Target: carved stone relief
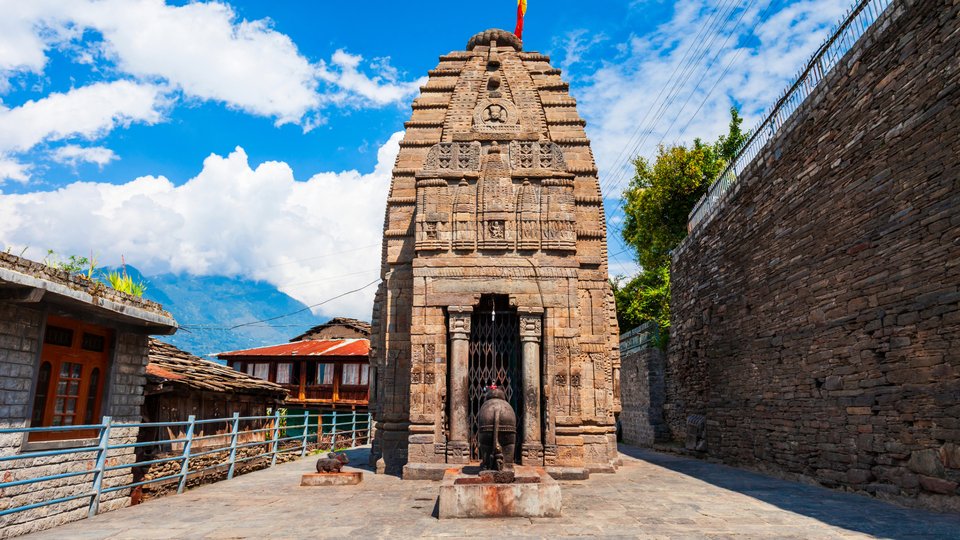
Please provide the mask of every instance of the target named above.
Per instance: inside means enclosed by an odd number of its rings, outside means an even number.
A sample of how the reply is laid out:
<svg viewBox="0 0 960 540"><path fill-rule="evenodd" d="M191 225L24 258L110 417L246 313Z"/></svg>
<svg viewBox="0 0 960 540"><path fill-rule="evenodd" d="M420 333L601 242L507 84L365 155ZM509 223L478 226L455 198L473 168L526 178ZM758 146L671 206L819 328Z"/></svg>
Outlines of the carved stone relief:
<svg viewBox="0 0 960 540"><path fill-rule="evenodd" d="M564 155L560 146L550 141L511 141L509 149L510 155L510 163L513 169L544 169L566 171L566 165Z"/></svg>
<svg viewBox="0 0 960 540"><path fill-rule="evenodd" d="M480 167L480 160L481 146L479 142L440 142L429 149L423 168L424 172L478 171Z"/></svg>
<svg viewBox="0 0 960 540"><path fill-rule="evenodd" d="M474 130L480 133L511 132L520 132L520 115L515 104L504 98L488 98L480 101L475 109L473 123Z"/></svg>

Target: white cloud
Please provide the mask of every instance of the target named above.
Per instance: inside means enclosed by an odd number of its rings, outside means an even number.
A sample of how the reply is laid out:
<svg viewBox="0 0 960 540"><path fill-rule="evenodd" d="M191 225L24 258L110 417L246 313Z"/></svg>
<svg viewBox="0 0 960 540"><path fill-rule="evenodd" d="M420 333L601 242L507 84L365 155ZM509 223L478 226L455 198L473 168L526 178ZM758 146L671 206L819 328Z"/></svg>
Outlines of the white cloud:
<svg viewBox="0 0 960 540"><path fill-rule="evenodd" d="M221 2L193 2L180 6L167 5L163 0L74 0L67 2L55 0L0 0L0 82L0 92L5 88L6 76L16 72L41 73L47 61L46 50L53 46L74 52L74 60L80 63L107 61L119 72L147 82L162 82L179 90L189 98L219 102L248 113L276 119L277 124L300 123L308 129L322 121L314 114L326 104L381 106L406 100L415 91L417 83L400 83L396 70L387 63L375 60L366 66L373 76L360 71L361 58L341 51L334 53L330 63L309 61L288 36L275 30L270 20L240 21L231 6ZM321 91L320 81L334 87L329 91Z"/></svg>
<svg viewBox="0 0 960 540"><path fill-rule="evenodd" d="M690 142L696 136L710 141L726 131L731 105L740 104L746 130L759 121L762 113L792 81L793 76L826 36L830 26L842 16L849 0L803 0L794 2L773 12L767 11L767 1L751 7L736 24L743 8L737 9L725 24L705 25L725 3L715 0L675 3L672 19L645 35L633 37L619 47L622 56L604 65L585 80L585 85L573 89L586 119L601 175L605 198L619 198L629 179L629 159L635 155L654 156L658 143ZM702 54L690 55L695 61L691 69L685 71L684 55L687 50L696 51L702 45Z"/></svg>
<svg viewBox="0 0 960 540"><path fill-rule="evenodd" d="M107 83L96 83L62 93L54 93L35 101L31 100L17 107L10 109L0 106L0 152L26 151L44 141L54 141L76 136L91 139L99 138L118 126L126 126L133 122L155 123L161 120L165 102L162 89L158 86L127 81L115 81Z"/></svg>
<svg viewBox="0 0 960 540"><path fill-rule="evenodd" d="M330 65L321 61L317 67L317 76L322 80L339 88L327 96L327 99L340 104L363 102L382 105L404 101L417 93L420 85L425 84L426 77L410 82L398 82L397 70L391 66L388 59L377 59L370 65L378 70L379 75L371 77L359 71L359 67L363 59L362 56L350 54L341 49L333 54Z"/></svg>
<svg viewBox="0 0 960 540"><path fill-rule="evenodd" d="M30 166L0 155L0 185L9 180L24 183L28 181L30 177L29 172Z"/></svg>
<svg viewBox="0 0 960 540"><path fill-rule="evenodd" d="M99 30L103 36L103 47L108 57L114 58L121 71L143 78L159 77L179 87L188 96L221 102L253 114L277 118L278 123L296 122L308 111L319 104L312 66L289 37L272 29L268 20L249 21L239 20L230 6L218 2L192 3L181 6L170 6L159 0L108 0L100 2L76 3L69 16L73 22Z"/></svg>
<svg viewBox="0 0 960 540"><path fill-rule="evenodd" d="M70 144L57 148L52 152L51 157L54 161L74 166L80 163L92 163L101 167L118 158L114 152L108 148L102 147L83 147L76 145Z"/></svg>
<svg viewBox="0 0 960 540"><path fill-rule="evenodd" d="M379 274L379 248L384 207L392 168L403 133L396 133L379 149L377 166L369 175L353 171L317 174L305 181L297 181L286 162L266 162L252 168L243 149L239 148L226 157L211 155L204 162L202 172L179 187L162 177L143 176L123 185L78 182L51 192L6 195L0 199L0 241L8 246L53 249L59 253L96 253L105 266L124 260L149 274L168 271L207 275L239 275L267 281L309 305L375 280ZM375 286L322 306L321 313L369 317ZM338 256L320 256L351 251Z"/></svg>
<svg viewBox="0 0 960 540"><path fill-rule="evenodd" d="M560 48L562 52L558 57L558 67L565 73L568 80L573 80L573 75L570 70L573 65L584 60L584 57L592 47L608 39L604 33L598 33L582 29L577 29L567 33L561 38L553 40L553 45Z"/></svg>

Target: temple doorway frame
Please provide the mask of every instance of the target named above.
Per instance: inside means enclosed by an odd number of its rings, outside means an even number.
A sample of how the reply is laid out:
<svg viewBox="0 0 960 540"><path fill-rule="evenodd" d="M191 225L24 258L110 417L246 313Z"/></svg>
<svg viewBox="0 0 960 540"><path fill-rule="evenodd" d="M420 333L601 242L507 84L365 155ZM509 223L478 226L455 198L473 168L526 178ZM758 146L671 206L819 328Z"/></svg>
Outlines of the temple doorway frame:
<svg viewBox="0 0 960 540"><path fill-rule="evenodd" d="M520 357L519 369L521 380L520 388L524 410L517 413L522 422L518 430L521 465L544 465L544 445L543 390L545 369L542 351L544 308L517 306L512 295L508 295L511 309L516 309L519 325ZM446 408L449 422L446 463L461 464L469 463L471 452L470 445L469 390L470 348L471 330L475 308L481 309L480 301L481 295L476 295L474 305L466 306L451 306L447 307L449 355L447 366L448 387Z"/></svg>

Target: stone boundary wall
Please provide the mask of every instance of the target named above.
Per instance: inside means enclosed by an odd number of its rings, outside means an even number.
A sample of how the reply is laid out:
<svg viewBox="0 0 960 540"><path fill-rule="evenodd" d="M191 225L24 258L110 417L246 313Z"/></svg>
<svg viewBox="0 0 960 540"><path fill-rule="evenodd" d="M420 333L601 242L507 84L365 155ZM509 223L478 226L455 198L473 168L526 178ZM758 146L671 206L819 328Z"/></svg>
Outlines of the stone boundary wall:
<svg viewBox="0 0 960 540"><path fill-rule="evenodd" d="M791 478L809 478L827 486L864 492L903 503L960 511L960 266L960 3L943 0L897 0L834 69L745 172L716 213L675 251L672 272L672 327L667 372L666 418L674 441L684 441L688 415L706 416L707 456Z"/></svg>
<svg viewBox="0 0 960 540"><path fill-rule="evenodd" d="M669 437L669 431L663 419L663 406L665 397L664 376L666 358L664 353L656 345L654 336L655 327L643 325L625 333L620 336L620 351L621 359L620 382L622 409L619 420L623 442L634 446L651 447L655 443Z"/></svg>
<svg viewBox="0 0 960 540"><path fill-rule="evenodd" d="M43 311L0 302L0 428L26 427L32 406L30 400L41 337ZM103 414L112 414L115 423L139 423L147 358L147 336L117 331L116 349L113 359ZM79 499L0 517L0 540L49 528L86 517L90 498ZM95 467L96 452L81 453L0 462L0 481L5 482L71 472L91 470ZM86 492L92 489L92 473L36 484L28 484L0 490L0 510ZM102 495L100 512L113 510L130 504L129 490L120 490ZM0 455L12 455L25 452L22 448L23 434L0 434ZM114 428L111 432L111 445L136 443L138 428ZM133 448L112 450L108 455L107 465L132 464L137 460ZM133 481L129 468L106 473L103 482L104 487L123 485Z"/></svg>

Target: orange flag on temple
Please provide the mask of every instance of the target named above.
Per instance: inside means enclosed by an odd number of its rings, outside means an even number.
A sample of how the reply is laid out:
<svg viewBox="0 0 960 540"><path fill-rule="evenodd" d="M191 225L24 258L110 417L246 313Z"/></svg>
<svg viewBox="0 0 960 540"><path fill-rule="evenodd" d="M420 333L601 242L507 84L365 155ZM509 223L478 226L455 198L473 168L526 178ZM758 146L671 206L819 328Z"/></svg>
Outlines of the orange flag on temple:
<svg viewBox="0 0 960 540"><path fill-rule="evenodd" d="M518 0L517 13L517 20L516 27L514 33L522 42L523 21L527 6L527 0Z"/></svg>

